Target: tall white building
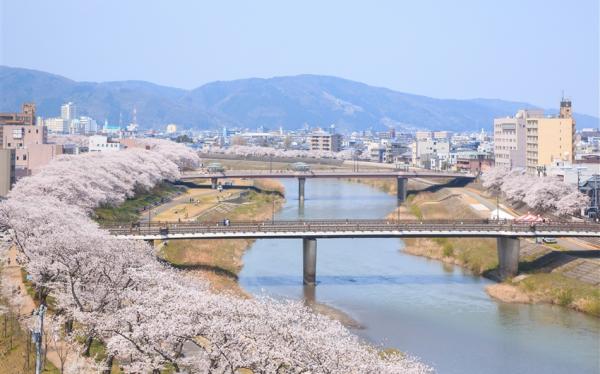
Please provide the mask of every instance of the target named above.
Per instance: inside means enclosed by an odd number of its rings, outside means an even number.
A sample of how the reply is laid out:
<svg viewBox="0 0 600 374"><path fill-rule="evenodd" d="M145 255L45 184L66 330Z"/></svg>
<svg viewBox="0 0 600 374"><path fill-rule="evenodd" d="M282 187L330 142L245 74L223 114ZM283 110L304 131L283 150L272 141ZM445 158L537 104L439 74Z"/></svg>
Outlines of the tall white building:
<svg viewBox="0 0 600 374"><path fill-rule="evenodd" d="M66 121L70 121L76 118L77 116L77 110L76 106L73 102L69 102L64 104L61 106L61 118L65 119Z"/></svg>

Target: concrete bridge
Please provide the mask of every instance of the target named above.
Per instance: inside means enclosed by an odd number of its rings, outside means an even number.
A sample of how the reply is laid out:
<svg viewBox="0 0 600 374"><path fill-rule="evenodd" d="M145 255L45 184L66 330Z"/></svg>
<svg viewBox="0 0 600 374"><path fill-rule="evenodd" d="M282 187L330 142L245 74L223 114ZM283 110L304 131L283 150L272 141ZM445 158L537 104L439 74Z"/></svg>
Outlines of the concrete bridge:
<svg viewBox="0 0 600 374"><path fill-rule="evenodd" d="M299 199L303 202L305 195L305 183L307 178L397 178L397 198L402 202L406 201L407 189L407 178L450 178L470 180L475 179L475 175L462 173L427 170L409 171L380 170L366 171L330 170L299 171L283 170L266 171L258 170L234 170L218 172L211 172L203 170L184 173L180 179L184 181L198 179L210 179L213 188L216 188L219 179L235 178L246 178L250 179L265 178L297 178L299 183Z"/></svg>
<svg viewBox="0 0 600 374"><path fill-rule="evenodd" d="M505 277L517 274L520 248L519 237L600 237L600 224L588 222L551 222L531 224L500 220L422 220L296 220L294 221L245 221L231 222L228 226L222 223L190 222L154 222L147 224L128 224L104 226L110 233L120 238L152 241L157 240L196 239L239 239L243 238L264 239L303 239L303 278L305 284L312 285L316 284L316 254L318 238L367 238L448 237L488 237L497 239L497 248L500 277Z"/></svg>

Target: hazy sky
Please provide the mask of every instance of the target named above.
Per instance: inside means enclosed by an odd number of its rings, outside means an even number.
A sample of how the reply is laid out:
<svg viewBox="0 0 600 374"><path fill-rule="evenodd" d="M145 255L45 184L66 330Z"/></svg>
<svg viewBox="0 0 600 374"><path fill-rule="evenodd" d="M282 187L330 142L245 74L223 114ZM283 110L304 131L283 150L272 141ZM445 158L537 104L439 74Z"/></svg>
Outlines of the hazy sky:
<svg viewBox="0 0 600 374"><path fill-rule="evenodd" d="M574 110L599 116L599 0L512 0L490 1L477 0L311 1L178 1L131 1L1 0L0 64L43 70L78 80L102 81L139 79L182 88L192 88L211 81L308 73L333 75L406 92L444 98L470 98L481 97L523 101L549 108L557 108L562 90L573 99Z"/></svg>

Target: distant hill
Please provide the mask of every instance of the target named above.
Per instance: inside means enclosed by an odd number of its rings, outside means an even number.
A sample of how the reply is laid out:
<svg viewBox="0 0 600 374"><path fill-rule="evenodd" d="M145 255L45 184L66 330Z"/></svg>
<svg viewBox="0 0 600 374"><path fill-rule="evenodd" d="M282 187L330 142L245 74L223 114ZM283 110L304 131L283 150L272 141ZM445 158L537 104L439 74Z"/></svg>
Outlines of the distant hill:
<svg viewBox="0 0 600 374"><path fill-rule="evenodd" d="M536 108L531 104L491 99L456 100L434 98L403 93L330 76L306 75L260 79L255 78L205 84L193 90L187 90L163 86L141 81L102 82L77 82L61 76L33 70L0 66L0 111L18 111L23 102L32 101L37 104L39 114L46 117L59 115L60 105L68 101L76 102L81 115L88 115L102 122L106 119L111 123L118 123L121 113L124 125L130 122L133 106L137 108L138 121L143 128L163 128L166 123L175 123L184 128L204 129L225 126L255 129L260 126L271 129L296 129L305 125L326 127L333 123L343 131L372 129L383 130L393 126L400 130L425 129L447 129L456 131L490 129L493 118L512 115L520 108ZM598 127L598 119L587 115L575 114L578 127Z"/></svg>

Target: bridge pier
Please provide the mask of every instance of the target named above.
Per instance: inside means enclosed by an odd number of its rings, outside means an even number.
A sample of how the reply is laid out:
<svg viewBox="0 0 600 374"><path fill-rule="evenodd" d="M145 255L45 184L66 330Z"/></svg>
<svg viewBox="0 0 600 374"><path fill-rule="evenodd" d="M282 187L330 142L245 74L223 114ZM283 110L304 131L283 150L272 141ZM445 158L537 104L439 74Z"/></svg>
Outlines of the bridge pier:
<svg viewBox="0 0 600 374"><path fill-rule="evenodd" d="M213 189L217 189L218 183L218 178L211 177L211 188Z"/></svg>
<svg viewBox="0 0 600 374"><path fill-rule="evenodd" d="M397 180L397 198L399 202L404 202L406 201L407 193L407 178L405 177L398 177Z"/></svg>
<svg viewBox="0 0 600 374"><path fill-rule="evenodd" d="M499 262L499 274L502 279L517 275L518 271L520 244L519 238L514 237L497 237L497 250Z"/></svg>
<svg viewBox="0 0 600 374"><path fill-rule="evenodd" d="M303 238L303 284L310 286L316 286L316 257L317 243L316 238Z"/></svg>
<svg viewBox="0 0 600 374"><path fill-rule="evenodd" d="M300 202L304 202L305 196L305 186L306 178L304 177L298 177L299 187L299 198Z"/></svg>

